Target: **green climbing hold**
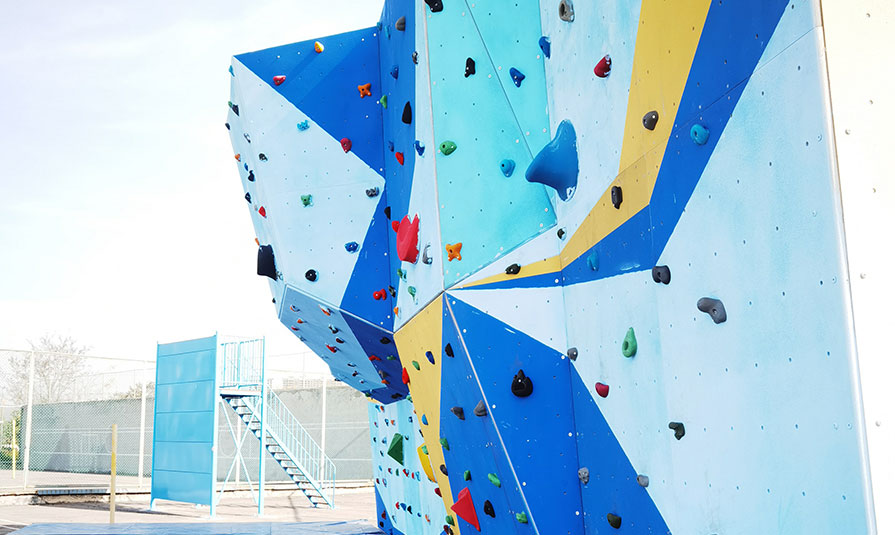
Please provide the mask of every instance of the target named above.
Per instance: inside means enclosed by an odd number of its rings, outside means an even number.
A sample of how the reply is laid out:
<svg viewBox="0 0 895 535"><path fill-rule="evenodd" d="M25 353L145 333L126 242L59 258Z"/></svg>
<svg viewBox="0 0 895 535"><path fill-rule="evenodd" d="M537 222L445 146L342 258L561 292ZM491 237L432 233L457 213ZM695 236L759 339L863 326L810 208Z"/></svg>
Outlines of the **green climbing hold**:
<svg viewBox="0 0 895 535"><path fill-rule="evenodd" d="M425 444L421 446L421 448L424 454L428 455L428 450L426 445Z"/></svg>
<svg viewBox="0 0 895 535"><path fill-rule="evenodd" d="M382 106L382 107L387 109L387 104L388 102L387 95L382 95L382 96L379 101L379 102Z"/></svg>
<svg viewBox="0 0 895 535"><path fill-rule="evenodd" d="M637 349L637 343L635 335L633 328L629 328L626 334L622 344L622 352L624 356L629 358L635 356Z"/></svg>
<svg viewBox="0 0 895 535"><path fill-rule="evenodd" d="M489 473L487 477L491 483L497 487L501 487L501 482L497 475L492 473Z"/></svg>
<svg viewBox="0 0 895 535"><path fill-rule="evenodd" d="M440 151L446 156L452 154L457 148L457 144L452 141L445 141L440 144Z"/></svg>
<svg viewBox="0 0 895 535"><path fill-rule="evenodd" d="M404 458L403 449L403 437L400 433L396 433L393 437L387 451L387 454L398 462L398 463L403 465Z"/></svg>
<svg viewBox="0 0 895 535"><path fill-rule="evenodd" d="M416 288L413 286L408 286L407 290L409 294L413 297L416 297Z"/></svg>
<svg viewBox="0 0 895 535"><path fill-rule="evenodd" d="M397 274L402 280L406 280L407 276L407 274L406 270L400 269L401 268L397 269Z"/></svg>
<svg viewBox="0 0 895 535"><path fill-rule="evenodd" d="M528 522L527 516L525 512L518 512L520 513L516 513L515 517L518 522L523 524L527 524Z"/></svg>
<svg viewBox="0 0 895 535"><path fill-rule="evenodd" d="M467 471L464 471L463 476L464 480L467 481L471 480L471 473L469 470L465 470Z"/></svg>
<svg viewBox="0 0 895 535"><path fill-rule="evenodd" d="M446 515L445 519L446 523L452 526L454 526L455 525L453 517L450 515Z"/></svg>
<svg viewBox="0 0 895 535"><path fill-rule="evenodd" d="M439 439L442 446L445 450L450 450L450 448L448 442L446 438L443 437Z"/></svg>
<svg viewBox="0 0 895 535"><path fill-rule="evenodd" d="M412 363L413 367L417 370L420 370L420 366L418 362L414 360Z"/></svg>
<svg viewBox="0 0 895 535"><path fill-rule="evenodd" d="M312 195L308 194L306 195L301 195L301 201L303 206L307 207L313 204L313 200Z"/></svg>

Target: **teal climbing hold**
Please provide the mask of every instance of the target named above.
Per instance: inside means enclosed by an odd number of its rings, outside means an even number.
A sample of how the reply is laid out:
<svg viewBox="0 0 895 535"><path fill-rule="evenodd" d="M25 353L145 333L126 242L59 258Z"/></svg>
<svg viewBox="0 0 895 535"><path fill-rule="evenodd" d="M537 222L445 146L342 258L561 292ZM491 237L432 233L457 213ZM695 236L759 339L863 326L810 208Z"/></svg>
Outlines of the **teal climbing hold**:
<svg viewBox="0 0 895 535"><path fill-rule="evenodd" d="M493 473L489 473L487 476L489 481L494 485L497 487L501 487L501 482L497 475Z"/></svg>
<svg viewBox="0 0 895 535"><path fill-rule="evenodd" d="M466 482L467 481L471 480L471 474L470 470L465 470L463 474L463 478Z"/></svg>
<svg viewBox="0 0 895 535"><path fill-rule="evenodd" d="M577 185L579 171L576 133L573 124L568 120L563 120L558 126L554 139L539 151L525 172L526 181L543 184L554 189L561 200L568 201L574 195Z"/></svg>
<svg viewBox="0 0 895 535"><path fill-rule="evenodd" d="M692 126L690 130L690 135L692 140L698 145L704 145L708 140L710 133L708 129L704 126L697 123Z"/></svg>
<svg viewBox="0 0 895 535"><path fill-rule="evenodd" d="M442 447L446 450L450 450L449 444L447 439L443 437L439 439L439 441Z"/></svg>
<svg viewBox="0 0 895 535"><path fill-rule="evenodd" d="M311 206L313 203L313 199L312 195L308 194L304 195L301 195L301 201L303 206L306 207Z"/></svg>
<svg viewBox="0 0 895 535"><path fill-rule="evenodd" d="M420 366L418 362L414 360L412 362L413 367L417 370L420 370Z"/></svg>
<svg viewBox="0 0 895 535"><path fill-rule="evenodd" d="M624 356L629 358L635 356L637 349L637 343L634 331L632 327L628 329L622 344L622 352Z"/></svg>
<svg viewBox="0 0 895 535"><path fill-rule="evenodd" d="M500 166L501 170L506 177L511 177L514 171L516 166L514 161L510 159L505 159L500 162Z"/></svg>
<svg viewBox="0 0 895 535"><path fill-rule="evenodd" d="M526 524L528 523L528 519L526 513L524 512L520 512L515 514L516 519L519 523Z"/></svg>
<svg viewBox="0 0 895 535"><path fill-rule="evenodd" d="M455 142L447 140L440 144L439 148L443 155L447 156L453 153L457 148L457 146Z"/></svg>
<svg viewBox="0 0 895 535"><path fill-rule="evenodd" d="M304 131L309 129L309 122L310 121L307 120L297 123L297 129L300 131Z"/></svg>

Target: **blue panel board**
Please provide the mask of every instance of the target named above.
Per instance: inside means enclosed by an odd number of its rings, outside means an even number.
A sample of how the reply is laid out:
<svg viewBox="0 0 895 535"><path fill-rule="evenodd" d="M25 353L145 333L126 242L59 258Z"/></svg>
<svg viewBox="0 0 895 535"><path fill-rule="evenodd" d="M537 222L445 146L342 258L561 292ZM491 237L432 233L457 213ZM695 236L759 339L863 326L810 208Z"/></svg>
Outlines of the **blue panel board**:
<svg viewBox="0 0 895 535"><path fill-rule="evenodd" d="M401 381L402 369L392 334L387 331L374 326L349 314L344 314L344 319L364 352L368 358L374 356L379 358L369 361L377 371L382 381L387 383L387 387L370 392L373 398L385 404L391 403L398 399L402 399L408 395L408 387Z"/></svg>
<svg viewBox="0 0 895 535"><path fill-rule="evenodd" d="M577 447L573 431L575 427L571 401L568 396L570 388L570 361L562 354L453 297L445 301L461 333L463 344L501 435L502 441L526 496L535 523L551 526L551 530L560 533L584 533L581 518L581 498L577 476ZM514 376L521 369L533 382L533 392L528 397L518 397L510 391ZM557 500L543 500L538 497L547 496L563 496ZM450 418L443 415L442 422Z"/></svg>
<svg viewBox="0 0 895 535"><path fill-rule="evenodd" d="M352 143L351 150L378 173L383 174L382 145L382 123L381 108L378 101L382 91L379 76L379 48L376 28L368 28L318 39L326 48L319 54L314 51L314 41L306 41L235 56L238 60L318 124L336 140L348 137ZM358 86L370 83L372 96L361 98ZM285 81L278 87L274 82L273 77L285 75Z"/></svg>

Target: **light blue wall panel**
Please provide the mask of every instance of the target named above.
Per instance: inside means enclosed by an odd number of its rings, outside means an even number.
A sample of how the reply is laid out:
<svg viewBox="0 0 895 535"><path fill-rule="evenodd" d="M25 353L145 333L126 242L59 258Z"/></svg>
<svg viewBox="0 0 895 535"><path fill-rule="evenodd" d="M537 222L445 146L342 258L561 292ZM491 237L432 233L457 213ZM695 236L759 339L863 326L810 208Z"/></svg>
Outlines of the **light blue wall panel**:
<svg viewBox="0 0 895 535"><path fill-rule="evenodd" d="M199 411L208 411L208 399L213 399L216 394L214 382L209 380L200 381L157 385L155 389L156 403L156 409L159 413Z"/></svg>

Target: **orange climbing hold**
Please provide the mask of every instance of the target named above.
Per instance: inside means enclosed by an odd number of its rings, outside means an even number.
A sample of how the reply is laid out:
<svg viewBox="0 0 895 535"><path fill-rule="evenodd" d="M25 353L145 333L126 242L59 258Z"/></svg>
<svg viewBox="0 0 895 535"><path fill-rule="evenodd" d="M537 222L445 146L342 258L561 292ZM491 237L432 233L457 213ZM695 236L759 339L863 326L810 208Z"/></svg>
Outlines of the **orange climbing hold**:
<svg viewBox="0 0 895 535"><path fill-rule="evenodd" d="M241 161L241 156L238 152L237 154L234 155L236 156L234 156L237 161Z"/></svg>
<svg viewBox="0 0 895 535"><path fill-rule="evenodd" d="M357 87L360 94L360 98L363 98L367 96L372 96L371 89L371 83L366 83L368 84L358 85Z"/></svg>
<svg viewBox="0 0 895 535"><path fill-rule="evenodd" d="M458 494L457 500L450 508L458 516L476 528L477 531L480 531L480 527L475 508L471 496L470 492L468 487L464 487Z"/></svg>
<svg viewBox="0 0 895 535"><path fill-rule="evenodd" d="M461 261L462 257L460 253L463 244L459 242L454 244L446 244L446 250L448 254L448 260L451 261L454 259Z"/></svg>
<svg viewBox="0 0 895 535"><path fill-rule="evenodd" d="M317 41L315 41L314 45L314 49L316 53L322 53L324 50L324 46L321 42Z"/></svg>
<svg viewBox="0 0 895 535"><path fill-rule="evenodd" d="M273 77L273 81L276 86L278 86L282 84L286 80L286 76L284 75L278 75Z"/></svg>

